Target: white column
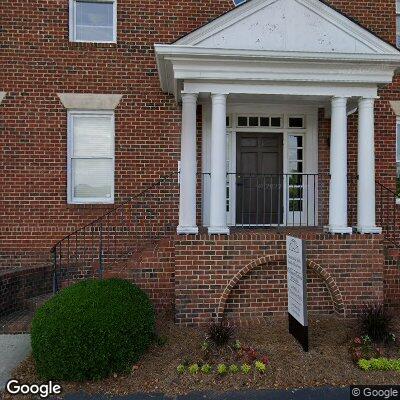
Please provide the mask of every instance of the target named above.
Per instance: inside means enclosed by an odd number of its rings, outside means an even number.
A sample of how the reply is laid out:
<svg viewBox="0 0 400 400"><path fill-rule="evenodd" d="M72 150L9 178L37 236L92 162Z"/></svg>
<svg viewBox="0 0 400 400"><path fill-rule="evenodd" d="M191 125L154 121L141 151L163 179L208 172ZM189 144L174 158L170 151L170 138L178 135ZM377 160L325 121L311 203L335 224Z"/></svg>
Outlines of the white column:
<svg viewBox="0 0 400 400"><path fill-rule="evenodd" d="M211 234L229 234L229 229L227 225L226 200L226 176L227 172L226 165L226 102L227 94L212 94L212 116L211 139L211 177L210 200L210 225L207 231Z"/></svg>
<svg viewBox="0 0 400 400"><path fill-rule="evenodd" d="M330 172L331 176L330 181L329 204L329 232L343 234L348 233L352 233L351 227L348 227L347 214L347 107L347 98L337 97L331 99L331 127L330 150Z"/></svg>
<svg viewBox="0 0 400 400"><path fill-rule="evenodd" d="M374 98L360 98L359 101L358 138L358 185L357 228L359 233L381 233L381 228L376 227L375 190L375 157L374 134Z"/></svg>
<svg viewBox="0 0 400 400"><path fill-rule="evenodd" d="M197 167L196 156L196 116L197 94L193 93L182 93L182 120L181 143L180 181L179 225L177 229L177 234L198 234L198 229L196 222L196 171Z"/></svg>

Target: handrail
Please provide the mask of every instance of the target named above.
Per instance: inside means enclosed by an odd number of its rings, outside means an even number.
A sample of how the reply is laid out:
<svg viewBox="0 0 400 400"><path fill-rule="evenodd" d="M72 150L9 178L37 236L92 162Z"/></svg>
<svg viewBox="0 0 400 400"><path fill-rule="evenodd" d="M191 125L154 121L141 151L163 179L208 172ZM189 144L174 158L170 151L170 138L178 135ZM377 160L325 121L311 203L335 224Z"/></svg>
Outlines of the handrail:
<svg viewBox="0 0 400 400"><path fill-rule="evenodd" d="M400 230L397 212L397 199L398 197L396 192L376 180L376 199L377 219L378 223L382 228L382 232L385 239L397 248L400 248Z"/></svg>
<svg viewBox="0 0 400 400"><path fill-rule="evenodd" d="M108 216L117 211L127 204L142 196L148 192L153 188L163 183L166 179L170 178L176 174L176 172L171 173L171 174L164 176L156 182L138 194L130 197L126 200L113 208L107 212L96 219L70 233L55 243L51 250L52 251L62 242L70 237L96 223L104 219Z"/></svg>
<svg viewBox="0 0 400 400"><path fill-rule="evenodd" d="M55 293L64 282L70 282L87 277L103 277L108 266L112 267L119 262L125 262L133 255L139 257L146 247L154 246L154 242L172 233L176 227L173 225L177 219L175 213L178 208L176 204L177 198L172 191L178 187L177 172L171 172L150 185L139 193L125 200L100 216L70 233L55 243L51 249L53 264L53 289Z"/></svg>

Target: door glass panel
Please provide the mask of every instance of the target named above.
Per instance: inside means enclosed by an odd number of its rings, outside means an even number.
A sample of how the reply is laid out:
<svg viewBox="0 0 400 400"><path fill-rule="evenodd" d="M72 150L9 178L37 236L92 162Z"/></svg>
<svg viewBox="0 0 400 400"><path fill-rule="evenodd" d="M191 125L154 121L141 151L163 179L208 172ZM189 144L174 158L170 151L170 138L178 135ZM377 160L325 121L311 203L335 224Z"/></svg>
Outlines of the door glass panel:
<svg viewBox="0 0 400 400"><path fill-rule="evenodd" d="M303 211L303 176L301 175L303 172L303 137L300 135L289 135L288 140L288 170L289 174L288 193L289 203L288 212Z"/></svg>

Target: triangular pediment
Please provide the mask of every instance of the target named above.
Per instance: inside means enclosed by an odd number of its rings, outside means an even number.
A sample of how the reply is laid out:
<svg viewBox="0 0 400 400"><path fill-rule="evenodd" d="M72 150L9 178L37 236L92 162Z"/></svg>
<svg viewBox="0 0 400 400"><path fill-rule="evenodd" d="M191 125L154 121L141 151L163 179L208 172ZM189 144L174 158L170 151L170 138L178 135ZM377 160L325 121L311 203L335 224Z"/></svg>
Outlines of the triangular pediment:
<svg viewBox="0 0 400 400"><path fill-rule="evenodd" d="M398 50L342 14L318 0L251 0L179 40L173 44L202 48L246 50L262 50L292 52L325 53L356 54L399 54Z"/></svg>

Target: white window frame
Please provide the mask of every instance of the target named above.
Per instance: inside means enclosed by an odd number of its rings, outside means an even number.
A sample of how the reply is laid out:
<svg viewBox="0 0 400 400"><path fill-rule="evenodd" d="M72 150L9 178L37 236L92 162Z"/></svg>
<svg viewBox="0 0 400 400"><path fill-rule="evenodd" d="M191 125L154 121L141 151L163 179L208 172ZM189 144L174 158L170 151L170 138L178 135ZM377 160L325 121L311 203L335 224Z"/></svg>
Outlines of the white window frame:
<svg viewBox="0 0 400 400"><path fill-rule="evenodd" d="M68 204L114 204L115 178L115 115L114 111L84 110L68 110L67 119L68 120L67 125L67 198ZM73 190L74 186L72 170L72 161L75 157L73 157L73 118L76 116L89 116L93 117L95 115L105 117L106 116L111 118L112 133L111 134L111 157L76 157L78 159L82 158L103 159L112 159L112 172L111 193L111 197L100 198L98 197L85 198L73 197Z"/></svg>
<svg viewBox="0 0 400 400"><path fill-rule="evenodd" d="M399 49L400 47L400 35L398 35L398 32L400 28L397 21L400 16L400 5L397 0L396 1L396 45Z"/></svg>
<svg viewBox="0 0 400 400"><path fill-rule="evenodd" d="M397 189L397 164L400 163L400 159L397 158L398 152L398 140L400 133L400 118L399 116L396 120L396 191ZM396 204L400 204L400 198L396 198Z"/></svg>
<svg viewBox="0 0 400 400"><path fill-rule="evenodd" d="M113 38L111 41L91 40L80 40L76 39L76 3L80 0L69 0L69 39L71 42L86 43L117 43L117 0L81 0L82 2L103 3L113 3Z"/></svg>

